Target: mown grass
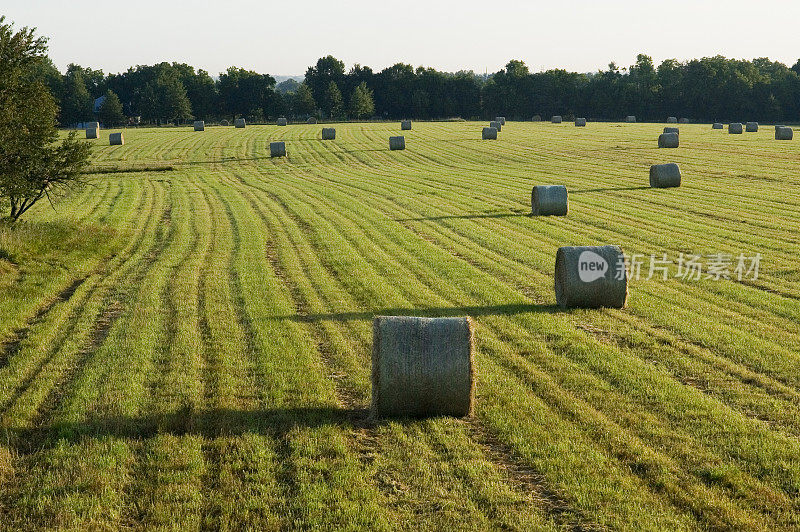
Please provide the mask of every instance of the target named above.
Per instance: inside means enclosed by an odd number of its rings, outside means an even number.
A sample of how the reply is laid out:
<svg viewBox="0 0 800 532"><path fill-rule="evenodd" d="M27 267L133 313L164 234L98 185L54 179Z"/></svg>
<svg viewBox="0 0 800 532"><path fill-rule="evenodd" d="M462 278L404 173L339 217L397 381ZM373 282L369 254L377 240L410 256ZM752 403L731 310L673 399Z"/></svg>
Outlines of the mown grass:
<svg viewBox="0 0 800 532"><path fill-rule="evenodd" d="M800 334L800 274L796 262L800 246L800 164L794 144L774 142L770 130L736 137L703 125L681 125L681 148L657 150L658 124L589 124L588 128L509 122L497 141L481 141L479 123L415 123L403 152L389 152L387 138L400 124L339 124L336 142L319 141L320 126L134 130L126 132L126 146L95 148L91 187L53 209L41 205L18 228L0 227L0 340L6 344L0 364L0 523L2 528L273 529L300 528L395 529L800 529ZM470 315L477 321L478 396L475 418L379 421L369 419L371 319L375 314ZM621 244L629 254L762 253L758 280L633 280L629 309L560 311L555 305L551 271L559 245ZM566 184L571 193L568 218L526 217L533 184ZM677 161L685 175L681 189L648 189L649 164ZM268 158L271 140L287 140L287 159Z"/></svg>

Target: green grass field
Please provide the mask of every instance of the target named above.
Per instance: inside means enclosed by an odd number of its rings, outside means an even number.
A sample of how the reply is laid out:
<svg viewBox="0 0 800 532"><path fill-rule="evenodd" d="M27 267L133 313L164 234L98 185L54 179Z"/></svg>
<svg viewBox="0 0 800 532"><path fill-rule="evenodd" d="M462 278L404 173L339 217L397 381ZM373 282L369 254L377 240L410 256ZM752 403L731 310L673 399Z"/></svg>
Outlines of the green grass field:
<svg viewBox="0 0 800 532"><path fill-rule="evenodd" d="M710 125L681 125L681 148L657 150L658 124L591 124L507 123L497 141L481 141L477 123L415 123L404 151L388 151L388 136L399 133L399 124L338 124L336 141L319 141L321 126L156 129L127 130L125 147L108 147L106 131L94 150L91 186L56 205L39 204L18 228L0 228L0 524L1 530L66 529L470 529L759 530L800 529L800 151L797 142L776 142L771 128L740 136L712 130ZM378 421L368 419L372 317L378 313L475 318L478 377L475 418ZM553 267L558 246L620 244L629 254L762 254L758 280L646 279L632 279L627 310L561 310L554 304ZM571 211L566 218L530 218L530 191L534 184L567 184ZM677 161L684 175L681 189L648 189L649 164ZM287 140L288 159L269 159L269 141Z"/></svg>

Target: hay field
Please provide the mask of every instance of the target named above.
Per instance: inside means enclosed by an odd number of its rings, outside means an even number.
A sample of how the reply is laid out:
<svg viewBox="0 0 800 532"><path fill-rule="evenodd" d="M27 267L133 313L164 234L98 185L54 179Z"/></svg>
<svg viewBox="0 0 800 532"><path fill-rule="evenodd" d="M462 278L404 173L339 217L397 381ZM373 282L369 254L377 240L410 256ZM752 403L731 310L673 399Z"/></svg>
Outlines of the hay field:
<svg viewBox="0 0 800 532"><path fill-rule="evenodd" d="M480 141L482 123L414 123L405 151L389 151L387 137L400 134L400 124L338 124L336 141L320 141L321 125L261 126L126 130L124 146L108 146L108 130L96 142L91 186L52 208L41 202L18 229L0 228L0 529L9 530L56 528L215 530L320 528L463 530L467 529L772 530L800 527L800 143L775 141L772 127L738 136L703 125L681 125L679 149L657 149L662 124L595 124L507 123L497 141ZM477 384L475 418L373 422L369 420L372 316L396 314L473 317L475 324ZM629 254L762 254L758 279L647 279L648 263L631 283L627 310L560 310L555 304L552 269L559 246L618 244ZM569 216L530 218L530 189L537 184L565 184L570 192ZM680 189L649 189L650 164L678 162L684 175ZM286 140L288 158L269 159L269 142Z"/></svg>

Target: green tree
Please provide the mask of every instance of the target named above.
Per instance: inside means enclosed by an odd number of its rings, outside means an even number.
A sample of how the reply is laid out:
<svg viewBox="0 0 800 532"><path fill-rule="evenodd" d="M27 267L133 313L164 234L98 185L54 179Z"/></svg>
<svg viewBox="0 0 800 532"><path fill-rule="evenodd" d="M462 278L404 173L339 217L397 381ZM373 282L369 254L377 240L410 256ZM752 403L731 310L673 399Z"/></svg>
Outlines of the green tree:
<svg viewBox="0 0 800 532"><path fill-rule="evenodd" d="M61 101L61 122L64 126L83 122L93 120L93 100L87 88L82 71L77 70L65 76Z"/></svg>
<svg viewBox="0 0 800 532"><path fill-rule="evenodd" d="M375 111L375 108L372 89L371 91L365 82L361 82L354 90L351 96L350 103L350 114L353 118L360 119L367 118L373 115Z"/></svg>
<svg viewBox="0 0 800 532"><path fill-rule="evenodd" d="M315 100L326 114L331 114L331 110L328 104L327 93L329 89L330 82L335 82L338 87L343 87L342 83L345 79L344 63L330 55L319 59L314 66L308 68L305 75L305 82L311 90Z"/></svg>
<svg viewBox="0 0 800 532"><path fill-rule="evenodd" d="M344 116L343 96L336 82L331 81L328 86L325 97L326 107L330 117L337 118Z"/></svg>
<svg viewBox="0 0 800 532"><path fill-rule="evenodd" d="M307 84L300 84L293 97L293 103L294 110L297 115L305 116L306 115L310 116L316 114L317 108L312 92Z"/></svg>
<svg viewBox="0 0 800 532"><path fill-rule="evenodd" d="M160 114L168 122L180 122L193 119L191 105L185 88L179 79L174 76L163 76L158 81L156 85L156 91L159 100Z"/></svg>
<svg viewBox="0 0 800 532"><path fill-rule="evenodd" d="M58 110L55 100L46 87L33 73L46 54L46 39L34 37L34 31L26 27L15 33L13 25L5 22L5 17L0 16L0 117L0 200L10 219L14 222L42 198L48 198L52 203L60 194L65 193L83 184L80 178L90 156L90 145L84 141L78 141L75 132L59 143L56 122Z"/></svg>
<svg viewBox="0 0 800 532"><path fill-rule="evenodd" d="M119 126L125 122L126 118L124 114L122 104L119 98L114 92L109 89L106 92L104 101L99 111L99 120L105 125L109 127Z"/></svg>

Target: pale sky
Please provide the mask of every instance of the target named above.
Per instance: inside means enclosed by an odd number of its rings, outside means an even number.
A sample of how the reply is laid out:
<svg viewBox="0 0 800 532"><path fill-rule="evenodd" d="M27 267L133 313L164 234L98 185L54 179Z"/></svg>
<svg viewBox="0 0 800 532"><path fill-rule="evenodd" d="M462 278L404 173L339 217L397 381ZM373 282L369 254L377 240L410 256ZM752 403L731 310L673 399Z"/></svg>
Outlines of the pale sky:
<svg viewBox="0 0 800 532"><path fill-rule="evenodd" d="M379 70L398 61L447 71L468 70L495 72L511 59L523 59L533 72L557 67L580 72L597 71L613 60L621 67L634 63L637 52L652 56L657 65L664 58L688 59L719 54L735 58L767 57L792 65L800 56L800 34L796 28L800 15L800 0L598 0L533 1L471 0L448 1L432 0L286 0L279 2L264 0L191 1L157 0L108 1L64 0L2 0L0 11L18 26L36 26L40 34L50 38L50 56L61 70L71 61L112 73L126 70L129 66L167 61L185 62L215 75L232 65L274 75L300 75L321 56L331 54L344 61L348 70L355 62Z"/></svg>

